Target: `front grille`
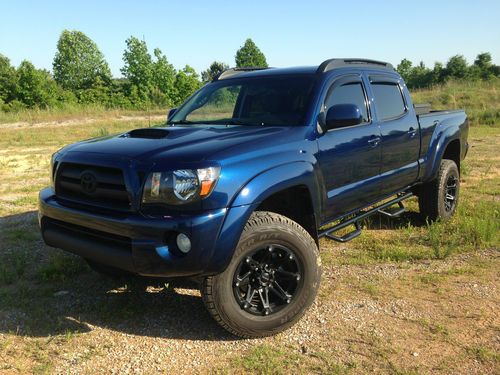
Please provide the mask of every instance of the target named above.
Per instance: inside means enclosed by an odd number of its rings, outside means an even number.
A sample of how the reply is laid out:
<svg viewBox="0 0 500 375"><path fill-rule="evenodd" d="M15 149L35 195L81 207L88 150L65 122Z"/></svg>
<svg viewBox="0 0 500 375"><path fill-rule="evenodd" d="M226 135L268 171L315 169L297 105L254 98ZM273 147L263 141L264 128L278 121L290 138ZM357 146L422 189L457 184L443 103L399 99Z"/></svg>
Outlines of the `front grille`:
<svg viewBox="0 0 500 375"><path fill-rule="evenodd" d="M110 209L125 210L130 210L130 198L126 188L123 172L120 169L64 162L59 165L55 182L56 198L72 203Z"/></svg>

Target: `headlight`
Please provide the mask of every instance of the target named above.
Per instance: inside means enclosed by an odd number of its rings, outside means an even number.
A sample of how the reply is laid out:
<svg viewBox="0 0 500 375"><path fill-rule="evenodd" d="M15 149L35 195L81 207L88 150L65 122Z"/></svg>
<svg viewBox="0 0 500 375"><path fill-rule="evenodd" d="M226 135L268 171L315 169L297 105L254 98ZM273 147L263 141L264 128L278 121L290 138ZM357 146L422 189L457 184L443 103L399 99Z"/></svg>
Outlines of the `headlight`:
<svg viewBox="0 0 500 375"><path fill-rule="evenodd" d="M167 172L154 172L149 175L144 186L142 202L146 204L155 203L163 203L169 205L177 205L194 201L208 196L212 191L220 175L220 167L210 167L199 169L184 169Z"/></svg>

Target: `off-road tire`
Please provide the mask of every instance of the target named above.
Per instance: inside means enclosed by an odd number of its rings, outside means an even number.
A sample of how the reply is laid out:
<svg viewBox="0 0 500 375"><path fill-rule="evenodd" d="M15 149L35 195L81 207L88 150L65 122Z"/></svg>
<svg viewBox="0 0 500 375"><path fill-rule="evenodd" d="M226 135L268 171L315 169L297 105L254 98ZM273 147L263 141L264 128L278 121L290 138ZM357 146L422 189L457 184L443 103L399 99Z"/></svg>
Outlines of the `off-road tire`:
<svg viewBox="0 0 500 375"><path fill-rule="evenodd" d="M453 160L443 159L440 164L438 175L435 179L423 185L422 185L419 197L419 203L420 213L423 219L433 221L440 219L445 220L449 219L455 212L458 204L460 181L460 177L458 168L456 164ZM456 184L455 192L453 202L451 208L447 207L446 198L447 190L450 179L454 180Z"/></svg>
<svg viewBox="0 0 500 375"><path fill-rule="evenodd" d="M314 301L319 287L321 276L321 265L318 247L309 233L297 223L284 216L271 212L259 211L252 214L244 229L230 264L223 273L205 278L201 288L203 300L211 316L225 329L236 336L247 338L263 337L273 335L288 328L298 321ZM303 273L300 286L289 303L276 312L266 316L253 315L239 305L233 291L235 273L243 260L256 249L271 243L288 247L293 253L297 261L301 262Z"/></svg>

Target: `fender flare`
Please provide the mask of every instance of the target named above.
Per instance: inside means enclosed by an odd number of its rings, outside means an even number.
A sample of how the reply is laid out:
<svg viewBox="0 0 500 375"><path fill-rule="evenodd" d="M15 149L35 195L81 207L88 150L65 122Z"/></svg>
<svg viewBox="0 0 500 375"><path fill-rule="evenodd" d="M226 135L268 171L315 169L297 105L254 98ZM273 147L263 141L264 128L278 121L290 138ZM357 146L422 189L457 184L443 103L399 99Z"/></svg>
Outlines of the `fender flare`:
<svg viewBox="0 0 500 375"><path fill-rule="evenodd" d="M308 162L290 162L292 163L283 164L267 170L257 175L246 183L238 192L233 199L225 218L216 242L216 249L212 257L207 273L216 274L222 272L226 269L230 262L242 233L243 229L251 215L265 199L278 192L296 186L306 186L309 190L315 214L317 214L319 207L319 193L312 189L316 189L314 168L312 164Z"/></svg>
<svg viewBox="0 0 500 375"><path fill-rule="evenodd" d="M430 150L434 151L427 156L427 167L422 177L422 181L425 182L430 181L436 177L439 170L440 164L446 149L451 142L456 140L460 141L459 129L455 127L448 127L443 130L439 129L439 128L435 130L433 138L431 142Z"/></svg>

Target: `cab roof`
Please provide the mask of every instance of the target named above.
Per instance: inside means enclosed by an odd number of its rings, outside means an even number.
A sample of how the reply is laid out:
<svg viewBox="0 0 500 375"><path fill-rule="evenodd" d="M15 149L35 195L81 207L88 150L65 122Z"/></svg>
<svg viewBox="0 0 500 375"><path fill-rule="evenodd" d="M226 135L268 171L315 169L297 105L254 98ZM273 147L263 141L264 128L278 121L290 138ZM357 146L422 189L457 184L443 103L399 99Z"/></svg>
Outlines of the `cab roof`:
<svg viewBox="0 0 500 375"><path fill-rule="evenodd" d="M372 68L394 71L393 67L390 63L374 60L355 58L336 58L326 60L317 66L305 66L281 68L255 67L235 68L231 68L224 71L215 77L213 81L223 80L236 77L240 78L260 76L292 75L311 74L321 74L334 69L347 67L356 68Z"/></svg>

